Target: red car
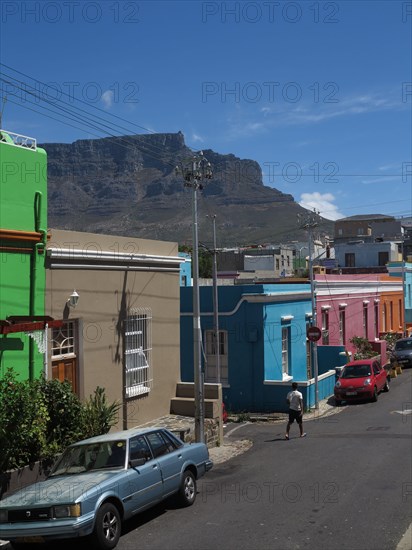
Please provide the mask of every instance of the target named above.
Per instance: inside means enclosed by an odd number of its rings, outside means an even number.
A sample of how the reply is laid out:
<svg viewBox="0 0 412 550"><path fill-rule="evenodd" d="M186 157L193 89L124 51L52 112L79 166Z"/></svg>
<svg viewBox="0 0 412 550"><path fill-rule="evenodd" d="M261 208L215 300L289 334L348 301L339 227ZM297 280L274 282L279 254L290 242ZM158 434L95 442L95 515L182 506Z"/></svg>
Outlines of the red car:
<svg viewBox="0 0 412 550"><path fill-rule="evenodd" d="M356 400L368 400L377 401L379 391L389 391L390 375L381 365L378 357L368 359L352 361L345 365L335 385L334 394L337 406L343 401Z"/></svg>

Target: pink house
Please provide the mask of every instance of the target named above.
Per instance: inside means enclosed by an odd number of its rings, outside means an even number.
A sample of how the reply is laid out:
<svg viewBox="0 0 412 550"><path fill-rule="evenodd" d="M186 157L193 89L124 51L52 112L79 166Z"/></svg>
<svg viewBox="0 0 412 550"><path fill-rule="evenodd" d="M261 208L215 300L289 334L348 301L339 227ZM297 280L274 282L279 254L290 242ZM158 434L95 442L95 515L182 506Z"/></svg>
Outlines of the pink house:
<svg viewBox="0 0 412 550"><path fill-rule="evenodd" d="M343 345L348 352L355 352L354 346L350 343L350 339L355 336L367 338L379 353L386 353L386 343L379 340L379 333L382 332L380 306L382 293L386 294L392 292L396 295L402 289L401 282L384 280L380 273L370 274L338 275L315 275L315 281L317 325L321 330L322 336L318 343L319 346L336 346Z"/></svg>

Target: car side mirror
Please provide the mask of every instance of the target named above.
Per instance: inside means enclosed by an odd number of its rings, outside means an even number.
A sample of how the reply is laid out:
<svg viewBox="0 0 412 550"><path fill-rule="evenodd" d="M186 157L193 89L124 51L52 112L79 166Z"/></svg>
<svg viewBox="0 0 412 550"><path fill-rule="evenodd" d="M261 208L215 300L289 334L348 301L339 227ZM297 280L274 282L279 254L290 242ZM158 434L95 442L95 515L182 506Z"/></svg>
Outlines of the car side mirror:
<svg viewBox="0 0 412 550"><path fill-rule="evenodd" d="M132 459L129 462L129 467L134 468L144 465L146 462L146 460L143 456L142 458Z"/></svg>

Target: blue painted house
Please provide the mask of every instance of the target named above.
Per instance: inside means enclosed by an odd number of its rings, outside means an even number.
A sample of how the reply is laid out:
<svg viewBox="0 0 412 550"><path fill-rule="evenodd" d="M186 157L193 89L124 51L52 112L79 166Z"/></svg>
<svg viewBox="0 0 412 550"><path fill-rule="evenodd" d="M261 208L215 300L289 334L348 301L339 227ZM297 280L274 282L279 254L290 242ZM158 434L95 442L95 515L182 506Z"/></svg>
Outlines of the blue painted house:
<svg viewBox="0 0 412 550"><path fill-rule="evenodd" d="M387 265L389 275L403 279L404 299L404 324L408 334L412 334L412 262L389 262Z"/></svg>
<svg viewBox="0 0 412 550"><path fill-rule="evenodd" d="M305 332L311 321L311 300L309 284L257 284L251 285L219 286L219 347L220 367L223 397L227 410L233 411L264 412L287 411L286 396L293 380L298 383L303 394L306 406L313 406L315 397L311 355ZM201 326L204 350L204 382L217 382L216 358L213 325L213 287L200 287ZM181 288L181 381L193 381L193 343L192 288ZM335 370L319 369L319 400L332 394L335 377Z"/></svg>

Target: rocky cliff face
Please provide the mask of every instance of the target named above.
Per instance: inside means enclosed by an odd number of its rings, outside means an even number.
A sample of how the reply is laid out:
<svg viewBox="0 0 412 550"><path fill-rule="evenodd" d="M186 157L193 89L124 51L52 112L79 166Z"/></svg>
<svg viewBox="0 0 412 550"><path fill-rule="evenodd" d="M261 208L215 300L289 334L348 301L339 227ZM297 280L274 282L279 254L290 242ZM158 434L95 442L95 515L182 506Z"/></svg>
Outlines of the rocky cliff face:
<svg viewBox="0 0 412 550"><path fill-rule="evenodd" d="M136 135L92 140L80 140L70 144L42 144L48 155L49 209L49 227L169 240L190 243L192 239L192 191L185 187L182 175L175 175L175 166L192 158L193 152L185 146L183 133L173 134ZM255 161L239 159L233 155L222 155L207 149L203 152L213 167L213 179L206 181L198 201L199 240L211 243L211 223L207 215L216 214L219 246L249 243L283 241L299 236L295 214L306 212L288 195L263 185L261 169Z"/></svg>

